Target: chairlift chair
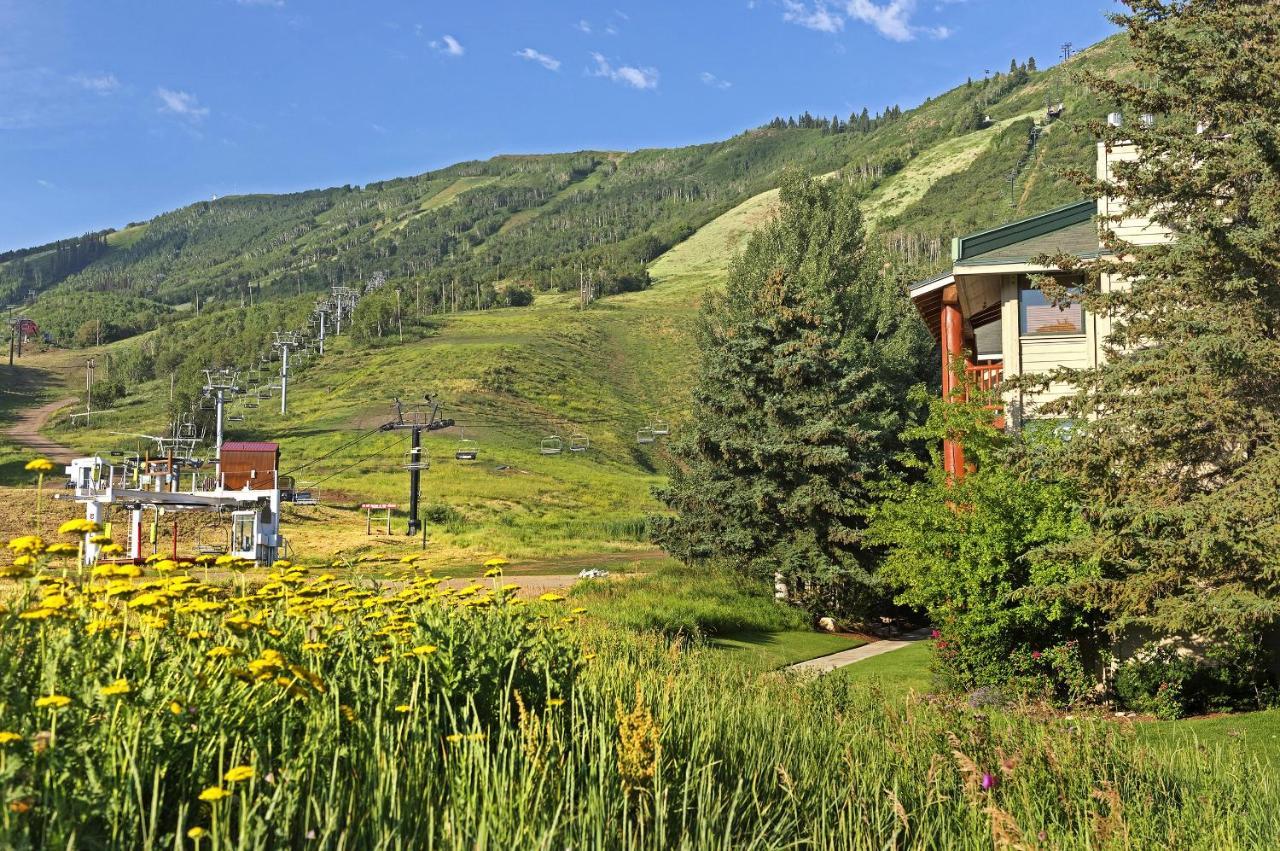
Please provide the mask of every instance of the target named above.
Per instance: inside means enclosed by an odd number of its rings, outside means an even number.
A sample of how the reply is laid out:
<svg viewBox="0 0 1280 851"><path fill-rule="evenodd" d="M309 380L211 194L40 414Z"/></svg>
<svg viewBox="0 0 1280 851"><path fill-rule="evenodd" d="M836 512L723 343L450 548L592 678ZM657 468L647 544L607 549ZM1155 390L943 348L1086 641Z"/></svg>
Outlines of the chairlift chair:
<svg viewBox="0 0 1280 851"><path fill-rule="evenodd" d="M478 445L475 440L462 438L458 442L455 449L455 459L461 461L476 461L478 458Z"/></svg>
<svg viewBox="0 0 1280 851"><path fill-rule="evenodd" d="M587 451L590 447L590 439L587 435L579 433L571 436L569 448L571 452L578 453Z"/></svg>
<svg viewBox="0 0 1280 851"><path fill-rule="evenodd" d="M638 444L653 444L656 440L654 429L650 427L638 429L636 439Z"/></svg>
<svg viewBox="0 0 1280 851"><path fill-rule="evenodd" d="M545 455L557 455L561 454L563 445L562 441L558 436L552 435L543 439L540 444L540 454Z"/></svg>
<svg viewBox="0 0 1280 851"><path fill-rule="evenodd" d="M654 435L661 436L665 436L670 434L670 429L669 425L666 421L658 420L653 423L652 428Z"/></svg>
<svg viewBox="0 0 1280 851"><path fill-rule="evenodd" d="M246 417L242 414L233 414L226 417L228 422L244 422Z"/></svg>

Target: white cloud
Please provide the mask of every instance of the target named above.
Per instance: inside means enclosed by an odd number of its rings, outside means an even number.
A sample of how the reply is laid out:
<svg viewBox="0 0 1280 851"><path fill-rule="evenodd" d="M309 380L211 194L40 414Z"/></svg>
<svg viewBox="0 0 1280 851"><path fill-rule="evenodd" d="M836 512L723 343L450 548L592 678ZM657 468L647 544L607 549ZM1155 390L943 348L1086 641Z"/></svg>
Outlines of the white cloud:
<svg viewBox="0 0 1280 851"><path fill-rule="evenodd" d="M441 36L439 40L433 40L428 44L435 50L449 56L462 56L465 52L465 48L452 35L446 34Z"/></svg>
<svg viewBox="0 0 1280 851"><path fill-rule="evenodd" d="M704 71L699 76L700 80L706 85L715 88L723 90L731 87L732 83L726 80L721 79L710 72Z"/></svg>
<svg viewBox="0 0 1280 851"><path fill-rule="evenodd" d="M847 5L848 12L852 17L872 25L878 31L889 39L897 41L911 41L914 37L914 29L911 25L910 19L915 10L917 0L891 0L883 6L869 0L850 0Z"/></svg>
<svg viewBox="0 0 1280 851"><path fill-rule="evenodd" d="M582 19L575 25L576 29L584 33L589 34L592 32L592 27L589 21Z"/></svg>
<svg viewBox="0 0 1280 851"><path fill-rule="evenodd" d="M603 77L643 90L656 88L658 84L659 74L657 69L650 67L625 66L613 67L603 55L593 51L592 56L596 64L595 68L590 72L592 76Z"/></svg>
<svg viewBox="0 0 1280 851"><path fill-rule="evenodd" d="M783 0L784 13L783 20L790 23L794 23L807 28L822 32L835 33L843 29L844 19L840 14L833 12L820 0L811 9L805 4L796 0Z"/></svg>
<svg viewBox="0 0 1280 851"><path fill-rule="evenodd" d="M200 121L209 115L210 109L199 105L197 97L184 91L168 89L161 87L156 89L156 95L161 101L160 111L176 115L191 121Z"/></svg>
<svg viewBox="0 0 1280 851"><path fill-rule="evenodd" d="M536 62L548 70L553 71L558 71L562 63L553 57L538 51L532 48L527 47L518 51L513 55L526 60Z"/></svg>
<svg viewBox="0 0 1280 851"><path fill-rule="evenodd" d="M47 189L52 189L56 188L54 183L45 179L37 178L35 182L40 186Z"/></svg>
<svg viewBox="0 0 1280 851"><path fill-rule="evenodd" d="M842 31L847 20L858 21L869 25L886 38L901 42L913 41L920 34L939 40L949 38L953 31L944 26L920 26L913 23L919 0L842 0L832 3L827 0L816 0L811 7L806 0L781 0L784 21L822 32L833 33ZM941 0L945 5L965 0Z"/></svg>
<svg viewBox="0 0 1280 851"><path fill-rule="evenodd" d="M89 91L104 95L116 91L120 85L118 79L111 73L93 75L85 74L76 74L70 78L72 82Z"/></svg>

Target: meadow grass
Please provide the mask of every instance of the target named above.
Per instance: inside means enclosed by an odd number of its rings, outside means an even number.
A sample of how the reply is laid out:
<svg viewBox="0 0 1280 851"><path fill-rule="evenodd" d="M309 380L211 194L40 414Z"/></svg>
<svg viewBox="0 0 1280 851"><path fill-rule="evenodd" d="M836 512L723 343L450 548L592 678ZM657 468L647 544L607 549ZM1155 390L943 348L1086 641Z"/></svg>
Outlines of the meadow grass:
<svg viewBox="0 0 1280 851"><path fill-rule="evenodd" d="M63 580L45 570L0 618L8 652L0 662L4 727L0 752L0 843L6 847L169 848L809 848L1264 848L1280 827L1280 791L1272 775L1254 773L1226 748L1188 754L1148 748L1126 727L1014 716L999 725L954 703L887 700L879 688L840 678L767 675L714 649L603 628L568 609L572 602L516 603L500 588L444 595L427 574L407 567L403 586L368 589L282 564L274 581L254 592L206 586L175 565L155 564L167 577L129 576L129 568L106 568L87 581Z"/></svg>
<svg viewBox="0 0 1280 851"><path fill-rule="evenodd" d="M650 573L628 581L579 584L571 593L574 600L591 611L593 616L611 625L639 632L657 632L667 635L700 638L711 636L732 638L736 634L763 634L806 630L809 626L809 616L799 609L776 602L766 584L723 569L711 567L688 567L670 561Z"/></svg>

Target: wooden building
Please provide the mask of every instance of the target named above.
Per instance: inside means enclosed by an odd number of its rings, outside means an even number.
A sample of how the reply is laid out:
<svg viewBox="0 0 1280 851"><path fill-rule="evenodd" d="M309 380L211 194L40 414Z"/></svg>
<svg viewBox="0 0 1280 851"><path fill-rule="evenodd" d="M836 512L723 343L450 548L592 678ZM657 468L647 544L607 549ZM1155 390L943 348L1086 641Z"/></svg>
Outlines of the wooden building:
<svg viewBox="0 0 1280 851"><path fill-rule="evenodd" d="M953 240L951 268L910 288L911 298L935 338L940 342L943 395L948 398L967 393L967 388L1000 392L1006 426L1017 428L1027 419L1036 417L1037 406L1068 392L1068 388L1054 384L1036 395L1008 389L1003 382L1013 377L1047 373L1059 367L1088 368L1100 363L1109 329L1108 317L1089 314L1080 304L1053 304L1033 283L1033 277L1051 275L1069 289L1083 285L1083 275L1033 263L1036 258L1065 254L1088 260L1103 256L1097 216L1123 215L1123 200L1104 197L1096 202L1086 200ZM1120 237L1136 244L1152 244L1171 237L1144 219L1132 218L1110 225ZM1111 149L1098 145L1098 177L1110 178L1112 162L1137 156L1132 146ZM949 474L964 475L963 448L951 441L944 448L944 464ZM1103 292L1125 283L1104 278L1100 283Z"/></svg>
<svg viewBox="0 0 1280 851"><path fill-rule="evenodd" d="M278 487L277 482L279 467L279 445L272 442L224 442L220 449L220 459L223 488L227 490L270 490Z"/></svg>

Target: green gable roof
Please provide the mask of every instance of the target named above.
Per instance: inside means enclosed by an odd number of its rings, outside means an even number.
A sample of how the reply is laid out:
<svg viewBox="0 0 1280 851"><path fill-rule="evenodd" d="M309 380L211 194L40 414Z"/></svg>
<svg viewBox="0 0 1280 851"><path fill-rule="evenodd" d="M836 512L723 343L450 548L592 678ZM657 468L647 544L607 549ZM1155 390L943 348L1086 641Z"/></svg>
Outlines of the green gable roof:
<svg viewBox="0 0 1280 851"><path fill-rule="evenodd" d="M1017 263L1026 263L1037 256L1067 253L1079 256L1095 256L1100 252L1099 235L1094 219L1097 207L1093 201L1085 200L1002 226L953 240L952 254L956 267Z"/></svg>

